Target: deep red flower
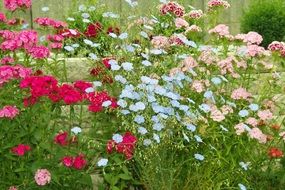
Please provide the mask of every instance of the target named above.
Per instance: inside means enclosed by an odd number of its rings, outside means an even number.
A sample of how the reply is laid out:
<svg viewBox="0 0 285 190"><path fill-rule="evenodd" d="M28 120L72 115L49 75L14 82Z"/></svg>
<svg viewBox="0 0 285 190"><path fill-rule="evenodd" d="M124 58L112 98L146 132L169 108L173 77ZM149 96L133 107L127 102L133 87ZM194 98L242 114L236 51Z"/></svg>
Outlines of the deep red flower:
<svg viewBox="0 0 285 190"><path fill-rule="evenodd" d="M120 33L120 29L117 27L109 27L107 30L107 34L113 33L119 35Z"/></svg>
<svg viewBox="0 0 285 190"><path fill-rule="evenodd" d="M86 31L83 33L88 37L97 37L98 33L102 30L102 24L99 22L97 22L93 24L89 24L87 27Z"/></svg>
<svg viewBox="0 0 285 190"><path fill-rule="evenodd" d="M72 167L74 162L74 158L70 156L66 156L62 158L62 162L64 166L68 167Z"/></svg>
<svg viewBox="0 0 285 190"><path fill-rule="evenodd" d="M59 89L59 92L60 96L65 103L69 105L70 104L74 104L79 102L82 101L82 97L83 98L81 93L79 92L73 87L67 84L62 85Z"/></svg>
<svg viewBox="0 0 285 190"><path fill-rule="evenodd" d="M268 154L270 158L279 158L283 157L283 153L280 149L273 147L269 149Z"/></svg>
<svg viewBox="0 0 285 190"><path fill-rule="evenodd" d="M62 146L64 146L68 144L68 133L67 132L63 132L58 134L57 134L54 139L54 142Z"/></svg>
<svg viewBox="0 0 285 190"><path fill-rule="evenodd" d="M109 140L107 144L106 149L107 153L111 154L113 151L114 146L115 148L115 141L113 140Z"/></svg>
<svg viewBox="0 0 285 190"><path fill-rule="evenodd" d="M110 66L109 61L112 59L110 58L104 58L103 57L102 62L105 66L106 68L110 69L111 68L111 64Z"/></svg>
<svg viewBox="0 0 285 190"><path fill-rule="evenodd" d="M81 155L76 156L74 160L73 165L72 164L73 168L74 168L78 170L82 169L86 166L87 162L84 158L84 155L81 154Z"/></svg>
<svg viewBox="0 0 285 190"><path fill-rule="evenodd" d="M20 144L17 146L12 148L11 151L15 154L19 156L23 156L26 152L31 150L30 146L28 145Z"/></svg>
<svg viewBox="0 0 285 190"><path fill-rule="evenodd" d="M85 93L85 91L88 87L89 88L93 86L92 83L83 81L77 81L74 83L74 87L79 90L80 90L81 93Z"/></svg>

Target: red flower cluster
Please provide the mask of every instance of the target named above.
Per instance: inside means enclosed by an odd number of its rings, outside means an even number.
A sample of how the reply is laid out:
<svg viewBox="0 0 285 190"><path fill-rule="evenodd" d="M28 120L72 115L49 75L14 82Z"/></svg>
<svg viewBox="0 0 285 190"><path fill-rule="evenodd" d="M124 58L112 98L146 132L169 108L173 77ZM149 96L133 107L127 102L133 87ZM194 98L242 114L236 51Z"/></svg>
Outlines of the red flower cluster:
<svg viewBox="0 0 285 190"><path fill-rule="evenodd" d="M270 148L268 152L268 156L272 159L273 158L279 158L283 157L283 153L280 149L276 148Z"/></svg>
<svg viewBox="0 0 285 190"><path fill-rule="evenodd" d="M116 152L120 153L125 155L126 159L130 160L133 156L134 151L137 140L138 139L129 132L126 132L123 137L123 141L121 143L117 143L113 140L108 141L107 146L107 151L110 155L112 153L115 148Z"/></svg>
<svg viewBox="0 0 285 190"><path fill-rule="evenodd" d="M58 144L62 146L64 146L68 144L68 134L67 132L63 132L58 134L54 137L54 141L57 145Z"/></svg>
<svg viewBox="0 0 285 190"><path fill-rule="evenodd" d="M102 30L102 24L99 22L97 22L93 24L89 24L87 27L86 31L83 33L88 37L97 37L98 33Z"/></svg>
<svg viewBox="0 0 285 190"><path fill-rule="evenodd" d="M0 66L0 87L5 83L6 83L13 79L20 79L20 78L24 79L31 75L32 74L32 70L30 68L26 68L19 65L14 66L4 65L5 66Z"/></svg>
<svg viewBox="0 0 285 190"><path fill-rule="evenodd" d="M67 167L69 168L72 167L75 169L80 170L84 168L87 164L87 162L84 157L85 156L81 154L75 157L70 156L66 156L62 158L62 164Z"/></svg>
<svg viewBox="0 0 285 190"><path fill-rule="evenodd" d="M160 9L160 12L165 15L165 14L170 13L171 13L178 17L182 17L184 15L185 11L184 12L184 7L175 2L168 2L167 4L163 4Z"/></svg>
<svg viewBox="0 0 285 190"><path fill-rule="evenodd" d="M54 28L55 29L60 29L68 27L66 26L68 25L64 22L56 20L46 17L40 17L38 18L37 18L33 21L36 23L40 25L41 26L47 27L49 26Z"/></svg>
<svg viewBox="0 0 285 190"><path fill-rule="evenodd" d="M4 13L0 12L0 23L3 22L5 23L6 21L6 17Z"/></svg>
<svg viewBox="0 0 285 190"><path fill-rule="evenodd" d="M28 151L32 150L31 149L29 145L20 144L17 146L12 148L11 151L15 154L19 156L24 156L24 154Z"/></svg>
<svg viewBox="0 0 285 190"><path fill-rule="evenodd" d="M117 106L116 99L109 96L107 92L99 92L87 93L84 91L88 88L92 87L92 84L84 81L76 81L73 85L65 84L59 86L57 80L50 76L31 76L21 81L20 88L27 88L30 90L31 96L24 100L24 105L27 106L31 105L37 102L40 97L45 97L49 98L53 102L58 102L62 100L66 105L75 104L81 102L85 100L90 103L89 110L93 112L98 112L103 110L103 105L102 107L103 102L108 101L112 101L111 107L116 108Z"/></svg>
<svg viewBox="0 0 285 190"><path fill-rule="evenodd" d="M11 11L15 11L16 9L23 8L30 8L32 4L31 0L4 0L4 4L5 8Z"/></svg>

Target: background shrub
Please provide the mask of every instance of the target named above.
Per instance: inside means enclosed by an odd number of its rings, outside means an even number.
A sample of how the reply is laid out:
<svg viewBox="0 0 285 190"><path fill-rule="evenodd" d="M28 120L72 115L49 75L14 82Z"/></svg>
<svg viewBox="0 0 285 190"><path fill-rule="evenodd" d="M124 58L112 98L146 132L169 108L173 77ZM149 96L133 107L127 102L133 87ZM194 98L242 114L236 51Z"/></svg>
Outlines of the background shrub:
<svg viewBox="0 0 285 190"><path fill-rule="evenodd" d="M263 41L262 46L266 47L273 41L280 41L284 39L285 35L285 4L284 0L253 0L249 8L245 13L242 18L241 25L241 30L244 34L250 31L255 31L259 33L263 36L264 40Z"/></svg>

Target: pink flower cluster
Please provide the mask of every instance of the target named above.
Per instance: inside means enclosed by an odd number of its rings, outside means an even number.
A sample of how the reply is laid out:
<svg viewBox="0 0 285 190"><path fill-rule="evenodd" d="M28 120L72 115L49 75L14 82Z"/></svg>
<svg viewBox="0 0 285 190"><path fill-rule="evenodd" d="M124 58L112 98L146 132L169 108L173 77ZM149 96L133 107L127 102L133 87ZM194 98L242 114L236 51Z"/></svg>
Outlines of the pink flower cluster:
<svg viewBox="0 0 285 190"><path fill-rule="evenodd" d="M16 117L19 113L19 110L15 107L17 106L5 106L1 109L0 110L0 118L7 118L12 119Z"/></svg>
<svg viewBox="0 0 285 190"><path fill-rule="evenodd" d="M0 87L5 83L6 83L13 79L18 79L22 78L22 79L26 78L32 74L32 70L30 68L26 68L19 65L14 66L4 65L5 66L0 66Z"/></svg>
<svg viewBox="0 0 285 190"><path fill-rule="evenodd" d="M50 55L50 51L47 47L43 46L36 46L32 47L28 49L27 50L30 55L35 59L41 59L48 58Z"/></svg>
<svg viewBox="0 0 285 190"><path fill-rule="evenodd" d="M273 113L269 110L260 110L259 112L258 110L258 115L260 119L264 121L269 120L271 120L273 117Z"/></svg>
<svg viewBox="0 0 285 190"><path fill-rule="evenodd" d="M209 30L209 34L216 34L220 36L221 37L227 37L229 34L230 36L229 27L223 24L221 24L217 25L215 28Z"/></svg>
<svg viewBox="0 0 285 190"><path fill-rule="evenodd" d="M158 49L162 48L166 48L170 46L169 39L167 37L163 36L154 36L151 41L151 43L154 47L155 48L160 48Z"/></svg>
<svg viewBox="0 0 285 190"><path fill-rule="evenodd" d="M2 22L6 22L6 17L4 13L0 12L0 24Z"/></svg>
<svg viewBox="0 0 285 190"><path fill-rule="evenodd" d="M68 27L66 26L68 25L64 22L56 20L46 17L41 17L37 18L33 21L36 23L40 25L40 26L49 27L47 26L52 27L56 29L60 29Z"/></svg>
<svg viewBox="0 0 285 190"><path fill-rule="evenodd" d="M63 157L62 160L63 165L69 168L72 167L75 169L80 170L84 168L87 164L87 161L85 159L83 154L81 154L75 157L69 156L67 156Z"/></svg>
<svg viewBox="0 0 285 190"><path fill-rule="evenodd" d="M259 141L259 143L265 144L267 141L267 135L263 134L263 133L260 129L255 127L256 128L251 129L249 132L249 137L255 139Z"/></svg>
<svg viewBox="0 0 285 190"><path fill-rule="evenodd" d="M11 57L9 56L5 56L7 57L2 58L0 62L1 64L5 65L9 64L14 63L15 60Z"/></svg>
<svg viewBox="0 0 285 190"><path fill-rule="evenodd" d="M252 94L248 92L247 91L247 90L243 88L240 88L236 89L232 92L231 97L232 99L237 100L248 100L251 96L252 98Z"/></svg>
<svg viewBox="0 0 285 190"><path fill-rule="evenodd" d="M32 4L32 1L30 0L4 0L4 4L5 8L11 11L15 11L16 9L23 8L30 8Z"/></svg>
<svg viewBox="0 0 285 190"><path fill-rule="evenodd" d="M194 10L190 11L187 15L184 15L193 19L200 19L203 15L203 11L201 10Z"/></svg>
<svg viewBox="0 0 285 190"><path fill-rule="evenodd" d="M113 151L114 148L117 152L125 155L126 159L128 159L128 160L132 158L134 153L135 146L137 141L137 138L130 133L131 132L126 132L123 137L123 138L122 142L118 143L117 143L113 140L108 141L107 146L107 151L110 155Z"/></svg>
<svg viewBox="0 0 285 190"><path fill-rule="evenodd" d="M28 49L34 46L38 41L38 39L37 32L33 30L24 30L20 32L13 32L6 30L2 31L0 31L0 35L4 40L0 45L0 49L4 51L14 51L21 48Z"/></svg>
<svg viewBox="0 0 285 190"><path fill-rule="evenodd" d="M248 32L250 33L245 34L243 41L248 44L256 44L258 45L262 43L263 39L263 37L259 34L256 32Z"/></svg>
<svg viewBox="0 0 285 190"><path fill-rule="evenodd" d="M214 8L221 7L226 8L226 9L230 7L230 5L227 1L223 0L211 0L208 2L208 6L210 10Z"/></svg>
<svg viewBox="0 0 285 190"><path fill-rule="evenodd" d="M165 14L170 13L171 13L178 17L182 17L183 16L185 11L184 12L184 7L175 2L168 2L167 4L163 4L160 8L160 12L165 15Z"/></svg>
<svg viewBox="0 0 285 190"><path fill-rule="evenodd" d="M247 48L247 55L251 57L255 57L264 55L265 53L265 49L263 47L256 45L249 45L245 48Z"/></svg>
<svg viewBox="0 0 285 190"><path fill-rule="evenodd" d="M281 54L281 56L285 57L285 43L283 42L282 42L275 41L271 43L268 47L269 50L273 52L277 52Z"/></svg>
<svg viewBox="0 0 285 190"><path fill-rule="evenodd" d="M37 184L37 185L42 186L44 186L50 183L51 181L51 173L46 169L38 169L35 174L34 178Z"/></svg>
<svg viewBox="0 0 285 190"><path fill-rule="evenodd" d="M17 146L12 148L11 151L15 154L19 156L24 156L26 152L30 151L31 149L29 145L21 144L20 144Z"/></svg>
<svg viewBox="0 0 285 190"><path fill-rule="evenodd" d="M224 120L225 118L224 114L215 106L211 106L210 114L210 118L214 120L215 121L220 122Z"/></svg>
<svg viewBox="0 0 285 190"><path fill-rule="evenodd" d="M175 24L176 28L180 29L181 28L185 28L189 27L189 23L185 20L182 18L176 18L175 20Z"/></svg>

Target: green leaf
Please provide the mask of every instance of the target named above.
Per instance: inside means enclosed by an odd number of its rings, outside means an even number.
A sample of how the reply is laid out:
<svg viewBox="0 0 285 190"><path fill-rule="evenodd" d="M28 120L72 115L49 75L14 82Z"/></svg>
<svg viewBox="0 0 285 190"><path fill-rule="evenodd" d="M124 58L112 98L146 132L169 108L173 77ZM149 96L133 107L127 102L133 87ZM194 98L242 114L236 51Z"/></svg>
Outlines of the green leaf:
<svg viewBox="0 0 285 190"><path fill-rule="evenodd" d="M121 190L119 188L115 186L111 186L111 190Z"/></svg>
<svg viewBox="0 0 285 190"><path fill-rule="evenodd" d="M124 180L130 180L133 178L131 176L125 173L117 175L120 176L118 177Z"/></svg>

